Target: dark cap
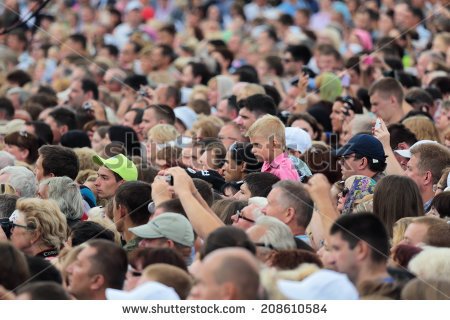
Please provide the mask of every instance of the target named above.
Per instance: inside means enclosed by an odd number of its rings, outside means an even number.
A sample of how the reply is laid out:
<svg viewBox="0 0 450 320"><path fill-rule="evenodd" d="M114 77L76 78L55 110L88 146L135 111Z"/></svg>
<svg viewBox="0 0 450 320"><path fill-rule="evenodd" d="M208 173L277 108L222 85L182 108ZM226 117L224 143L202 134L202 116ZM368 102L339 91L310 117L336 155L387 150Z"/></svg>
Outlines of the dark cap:
<svg viewBox="0 0 450 320"><path fill-rule="evenodd" d="M205 181L211 184L214 190L218 192L220 192L225 182L224 178L216 171L212 170L201 170L197 171L191 168L187 168L186 171L190 177L195 178L197 178Z"/></svg>
<svg viewBox="0 0 450 320"><path fill-rule="evenodd" d="M374 137L370 135L366 134L358 134L350 139L347 143L336 151L336 156L340 157L356 153L356 154L380 161L381 162L385 162L385 158L386 158L383 147L380 141Z"/></svg>

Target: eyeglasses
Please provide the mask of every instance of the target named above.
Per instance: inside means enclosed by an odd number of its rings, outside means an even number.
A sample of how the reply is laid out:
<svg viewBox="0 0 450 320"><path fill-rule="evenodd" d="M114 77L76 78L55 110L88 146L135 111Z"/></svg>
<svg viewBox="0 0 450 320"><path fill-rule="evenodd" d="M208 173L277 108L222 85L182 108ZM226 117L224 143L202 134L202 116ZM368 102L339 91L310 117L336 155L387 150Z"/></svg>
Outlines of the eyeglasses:
<svg viewBox="0 0 450 320"><path fill-rule="evenodd" d="M235 221L238 222L240 218L241 219L242 219L249 222L254 223L255 223L255 220L253 220L244 216L242 212L239 210L237 210L236 213L237 220Z"/></svg>
<svg viewBox="0 0 450 320"><path fill-rule="evenodd" d="M354 153L353 155L343 156L339 158L339 160L341 163L345 161L356 157L356 156Z"/></svg>
<svg viewBox="0 0 450 320"><path fill-rule="evenodd" d="M33 227L28 226L24 225L17 224L15 223L11 223L12 228L19 227L19 228L23 228L27 230L35 230L35 228Z"/></svg>

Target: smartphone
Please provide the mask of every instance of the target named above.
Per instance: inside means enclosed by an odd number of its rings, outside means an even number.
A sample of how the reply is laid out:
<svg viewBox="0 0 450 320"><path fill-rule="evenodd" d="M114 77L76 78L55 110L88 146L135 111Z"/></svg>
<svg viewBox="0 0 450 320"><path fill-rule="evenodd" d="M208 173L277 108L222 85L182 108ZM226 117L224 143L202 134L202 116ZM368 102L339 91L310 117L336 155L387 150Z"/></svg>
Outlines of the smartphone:
<svg viewBox="0 0 450 320"><path fill-rule="evenodd" d="M341 79L341 84L343 88L346 88L350 87L350 76L348 74L344 74Z"/></svg>
<svg viewBox="0 0 450 320"><path fill-rule="evenodd" d="M379 118L377 118L374 128L377 129L381 128L381 119Z"/></svg>

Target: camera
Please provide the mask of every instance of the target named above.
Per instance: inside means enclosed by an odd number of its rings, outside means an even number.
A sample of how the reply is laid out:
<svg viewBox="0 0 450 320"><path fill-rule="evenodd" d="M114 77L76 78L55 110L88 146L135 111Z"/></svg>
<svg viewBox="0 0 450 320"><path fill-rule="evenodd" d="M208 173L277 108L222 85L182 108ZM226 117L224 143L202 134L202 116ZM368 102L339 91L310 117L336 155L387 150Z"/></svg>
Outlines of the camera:
<svg viewBox="0 0 450 320"><path fill-rule="evenodd" d="M164 177L165 181L170 185L173 186L173 176L171 175L167 175L165 176Z"/></svg>
<svg viewBox="0 0 450 320"><path fill-rule="evenodd" d="M138 92L138 96L139 95L143 97L149 97L149 96L147 92L147 87L141 87Z"/></svg>
<svg viewBox="0 0 450 320"><path fill-rule="evenodd" d="M11 230L13 226L12 222L8 219L10 218L0 218L0 224L7 238L9 239L11 235Z"/></svg>
<svg viewBox="0 0 450 320"><path fill-rule="evenodd" d="M93 106L91 102L87 101L85 102L84 102L82 106L83 110L87 111L91 111L93 110Z"/></svg>

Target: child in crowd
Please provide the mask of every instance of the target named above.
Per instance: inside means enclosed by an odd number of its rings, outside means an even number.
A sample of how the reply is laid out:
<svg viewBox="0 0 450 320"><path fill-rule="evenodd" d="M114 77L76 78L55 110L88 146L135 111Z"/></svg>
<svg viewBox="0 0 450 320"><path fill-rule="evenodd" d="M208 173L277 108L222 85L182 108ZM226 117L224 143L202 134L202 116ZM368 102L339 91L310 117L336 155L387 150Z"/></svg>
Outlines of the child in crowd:
<svg viewBox="0 0 450 320"><path fill-rule="evenodd" d="M285 151L286 147L285 128L282 122L277 117L270 115L265 115L259 119L251 126L247 132L247 134L253 146L252 151L258 160L264 161L261 172L267 172L273 174L283 180L291 180L298 181L299 177L298 173L288 155Z"/></svg>

